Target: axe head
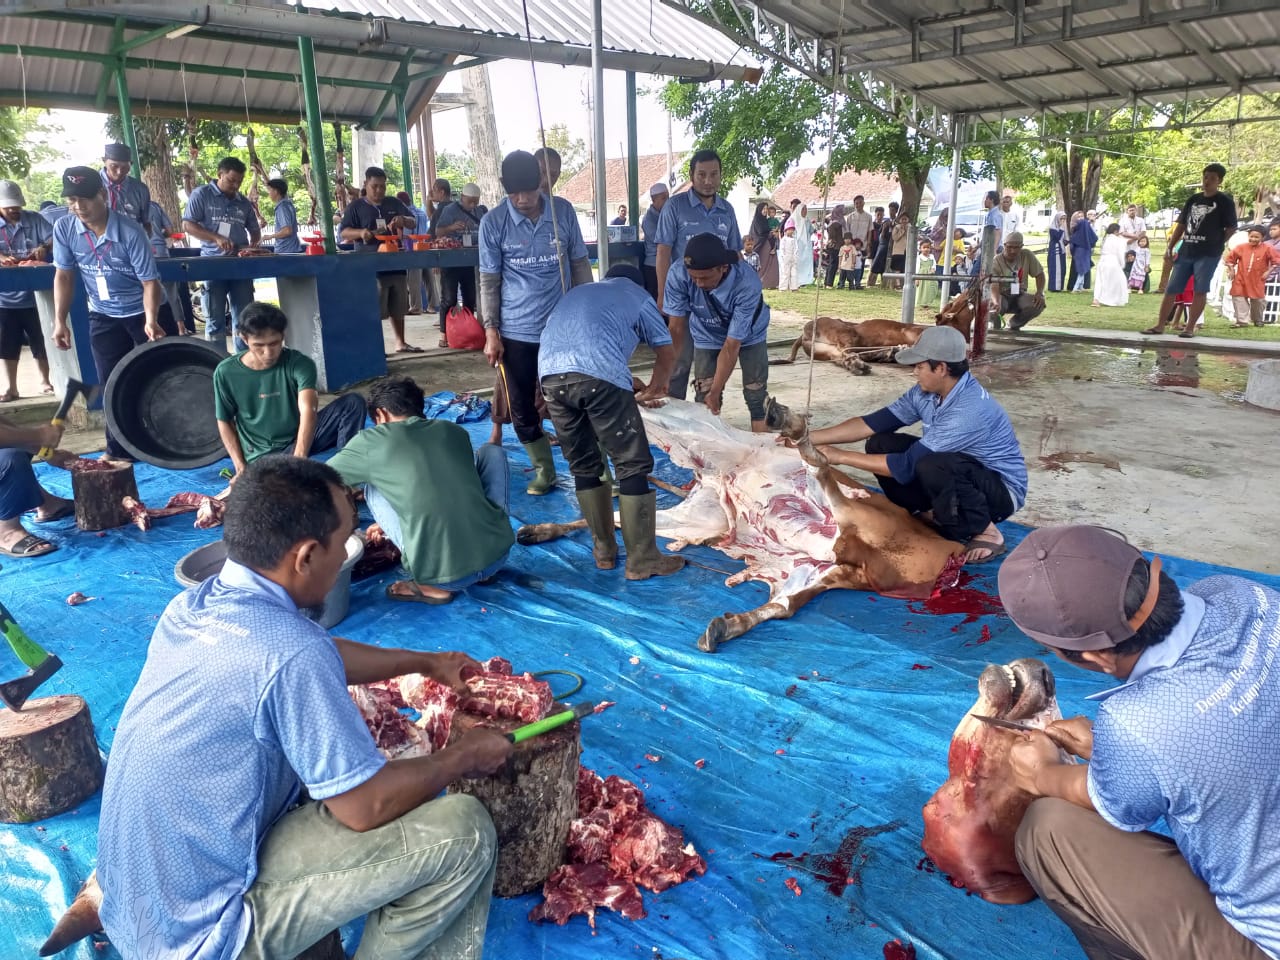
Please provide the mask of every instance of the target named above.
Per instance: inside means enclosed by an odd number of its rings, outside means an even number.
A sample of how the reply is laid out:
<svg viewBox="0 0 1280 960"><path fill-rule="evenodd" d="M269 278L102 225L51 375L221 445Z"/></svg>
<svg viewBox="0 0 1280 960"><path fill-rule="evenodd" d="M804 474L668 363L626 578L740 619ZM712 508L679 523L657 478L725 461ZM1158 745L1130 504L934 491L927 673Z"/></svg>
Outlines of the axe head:
<svg viewBox="0 0 1280 960"><path fill-rule="evenodd" d="M15 712L20 711L27 700L38 687L60 669L64 665L56 655L50 654L36 668L29 670L26 675L10 681L0 682L0 702Z"/></svg>
<svg viewBox="0 0 1280 960"><path fill-rule="evenodd" d="M68 414L77 397L82 395L85 399L86 406L92 406L101 395L102 389L100 385L87 385L78 380L69 378L64 396L58 407L54 417L55 421L65 421Z"/></svg>

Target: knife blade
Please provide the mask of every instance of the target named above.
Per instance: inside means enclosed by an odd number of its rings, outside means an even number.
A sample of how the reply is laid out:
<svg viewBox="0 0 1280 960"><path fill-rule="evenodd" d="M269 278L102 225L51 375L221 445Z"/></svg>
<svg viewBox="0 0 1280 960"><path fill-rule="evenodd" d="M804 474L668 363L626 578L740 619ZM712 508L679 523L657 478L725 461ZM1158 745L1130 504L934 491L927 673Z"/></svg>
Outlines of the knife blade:
<svg viewBox="0 0 1280 960"><path fill-rule="evenodd" d="M1043 732L1040 728L1027 723L971 713L970 716L980 720L992 726L1022 732Z"/></svg>

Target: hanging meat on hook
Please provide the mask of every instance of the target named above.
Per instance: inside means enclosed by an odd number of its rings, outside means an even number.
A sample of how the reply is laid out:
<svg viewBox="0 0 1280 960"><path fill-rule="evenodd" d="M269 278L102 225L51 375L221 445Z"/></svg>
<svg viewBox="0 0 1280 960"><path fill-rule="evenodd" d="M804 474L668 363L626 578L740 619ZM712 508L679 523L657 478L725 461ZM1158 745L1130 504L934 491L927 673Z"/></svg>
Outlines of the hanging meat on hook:
<svg viewBox="0 0 1280 960"><path fill-rule="evenodd" d="M335 121L333 125L336 146L335 155L335 170L334 174L335 184L335 199L339 210L345 210L352 200L352 191L348 184L345 168L345 150L342 135L342 128L340 123Z"/></svg>
<svg viewBox="0 0 1280 960"><path fill-rule="evenodd" d="M267 222L260 211L259 202L260 181L264 182L270 179L256 151L255 136L252 127L246 127L246 140L253 177L247 197L253 208L258 220L259 226L265 226Z"/></svg>
<svg viewBox="0 0 1280 960"><path fill-rule="evenodd" d="M307 223L312 226L318 224L319 207L312 175L307 133L300 125L297 132L301 145L301 157L300 161L305 187L311 202L311 211Z"/></svg>

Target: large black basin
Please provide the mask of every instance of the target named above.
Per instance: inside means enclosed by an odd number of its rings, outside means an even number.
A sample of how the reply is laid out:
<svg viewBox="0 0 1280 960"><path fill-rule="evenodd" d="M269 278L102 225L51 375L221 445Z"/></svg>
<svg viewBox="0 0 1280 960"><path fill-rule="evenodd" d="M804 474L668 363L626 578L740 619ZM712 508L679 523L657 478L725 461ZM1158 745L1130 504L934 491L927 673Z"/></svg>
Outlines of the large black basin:
<svg viewBox="0 0 1280 960"><path fill-rule="evenodd" d="M215 367L227 355L213 344L189 337L174 336L139 345L119 362L109 377L105 390L104 407L108 426L120 443L137 459L167 469L190 469L206 466L226 456L217 429L212 378Z"/></svg>

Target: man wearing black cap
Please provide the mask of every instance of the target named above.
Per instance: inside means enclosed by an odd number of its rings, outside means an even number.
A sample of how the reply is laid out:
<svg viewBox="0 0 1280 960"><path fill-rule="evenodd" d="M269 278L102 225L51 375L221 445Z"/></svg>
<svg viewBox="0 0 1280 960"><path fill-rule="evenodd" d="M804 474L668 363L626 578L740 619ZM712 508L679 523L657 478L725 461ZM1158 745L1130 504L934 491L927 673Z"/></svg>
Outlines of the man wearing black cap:
<svg viewBox="0 0 1280 960"><path fill-rule="evenodd" d="M967 346L962 335L952 327L926 327L915 345L896 354L897 363L912 366L917 385L888 407L811 433L810 440L819 445L851 443L866 439L865 454L823 446L829 461L873 473L888 499L937 527L945 537L966 545L966 562L988 562L1005 552L1004 539L996 524L1011 516L1025 501L1028 475L1021 449L1006 412L968 372ZM924 425L923 437L895 432L918 421Z"/></svg>
<svg viewBox="0 0 1280 960"><path fill-rule="evenodd" d="M655 495L647 481L655 466L638 403L651 404L665 396L674 356L671 336L653 300L644 289L642 273L634 266L621 264L612 267L602 282L574 288L553 308L543 331L539 361L541 387L562 448L573 474L579 503L592 534L594 560L599 569L614 569L617 551L611 489L602 480L604 461L601 444L613 462L619 485L619 511L626 550L626 579L637 580L674 573L685 565L682 558L661 554L655 540ZM656 359L649 385L636 394L628 361L641 340L654 348Z"/></svg>
<svg viewBox="0 0 1280 960"><path fill-rule="evenodd" d="M108 205L113 212L130 218L137 222L149 233L151 195L148 186L130 175L132 156L132 150L126 144L112 143L105 146L101 181L108 194Z"/></svg>
<svg viewBox="0 0 1280 960"><path fill-rule="evenodd" d="M479 234L480 305L486 330L485 355L490 364L498 368L508 396L513 426L536 471L525 492L535 496L550 493L555 481L555 468L549 439L544 435L536 409L539 343L549 314L569 288L593 281L587 253L572 205L560 197L553 199L541 190L542 171L533 154L517 150L504 157L500 176L507 196L481 220Z"/></svg>
<svg viewBox="0 0 1280 960"><path fill-rule="evenodd" d="M112 210L97 171L87 167L70 167L64 172L62 196L67 198L71 214L54 224L53 252L56 269L54 284L54 344L63 351L71 348L71 336L67 320L73 297L74 271L78 270L87 296L90 344L100 384L106 384L115 365L138 344L178 333L176 325L162 290L149 238L136 222ZM106 452L114 458L132 459L107 429Z"/></svg>
<svg viewBox="0 0 1280 960"><path fill-rule="evenodd" d="M735 367L741 365L744 399L749 411L752 432L764 432L768 369L767 330L771 313L763 298L761 282L755 270L741 260L737 250L727 248L713 233L699 233L685 243L683 261L672 266L665 287L665 304L677 357L687 337L692 340L695 402L704 403L713 414L720 415L724 388Z"/></svg>
<svg viewBox="0 0 1280 960"><path fill-rule="evenodd" d="M1045 733L1024 734L1009 753L1014 782L1037 798L1028 810L1016 836L1016 855L1027 878L1049 907L1070 926L1090 960L1193 958L1253 960L1280 956L1280 879L1274 841L1280 818L1280 672L1273 658L1280 645L1280 593L1243 578L1216 575L1180 590L1155 557L1149 561L1112 531L1087 525L1034 530L1006 559L999 573L1000 597L1012 621L1027 636L1084 669L1111 675L1122 685L1090 696L1103 701L1092 724L1082 716L1049 724ZM1088 763L1063 763L1060 748ZM1162 819L1170 836L1148 832Z"/></svg>

